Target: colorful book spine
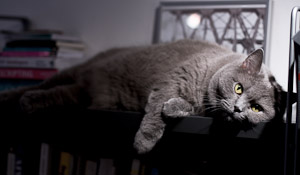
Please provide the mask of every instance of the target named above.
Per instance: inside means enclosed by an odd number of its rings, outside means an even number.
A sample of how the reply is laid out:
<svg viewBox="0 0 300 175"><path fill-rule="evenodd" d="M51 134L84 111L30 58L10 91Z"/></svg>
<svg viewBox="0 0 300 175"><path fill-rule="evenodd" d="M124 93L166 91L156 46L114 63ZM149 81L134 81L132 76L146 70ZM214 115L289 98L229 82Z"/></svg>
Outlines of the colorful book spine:
<svg viewBox="0 0 300 175"><path fill-rule="evenodd" d="M41 68L50 69L55 68L55 62L56 58L54 57L14 57L0 57L0 67L7 68Z"/></svg>
<svg viewBox="0 0 300 175"><path fill-rule="evenodd" d="M58 72L57 69L31 69L13 68L0 68L0 78L7 79L26 79L39 80L43 80L49 78Z"/></svg>
<svg viewBox="0 0 300 175"><path fill-rule="evenodd" d="M4 51L0 53L0 56L7 57L47 57L52 55L54 53L47 51Z"/></svg>
<svg viewBox="0 0 300 175"><path fill-rule="evenodd" d="M136 159L133 159L131 169L130 175L139 175L140 169L140 160Z"/></svg>
<svg viewBox="0 0 300 175"><path fill-rule="evenodd" d="M44 80L36 80L20 79L0 79L0 91L12 89L19 87L26 86L35 85L40 83Z"/></svg>
<svg viewBox="0 0 300 175"><path fill-rule="evenodd" d="M72 173L73 157L70 153L66 152L61 152L60 160L59 169L59 175L71 175Z"/></svg>
<svg viewBox="0 0 300 175"><path fill-rule="evenodd" d="M81 42L68 42L64 41L46 40L14 40L6 43L6 47L46 47L55 48L64 47L76 49L84 49L85 47L85 45Z"/></svg>
<svg viewBox="0 0 300 175"><path fill-rule="evenodd" d="M3 51L25 51L30 52L45 51L52 52L56 50L57 49L54 49L50 47L5 47L4 46Z"/></svg>
<svg viewBox="0 0 300 175"><path fill-rule="evenodd" d="M74 42L79 42L82 40L78 37L65 35L63 34L47 33L49 34L35 33L21 33L19 34L12 34L8 35L8 38L11 40L51 40L60 40Z"/></svg>

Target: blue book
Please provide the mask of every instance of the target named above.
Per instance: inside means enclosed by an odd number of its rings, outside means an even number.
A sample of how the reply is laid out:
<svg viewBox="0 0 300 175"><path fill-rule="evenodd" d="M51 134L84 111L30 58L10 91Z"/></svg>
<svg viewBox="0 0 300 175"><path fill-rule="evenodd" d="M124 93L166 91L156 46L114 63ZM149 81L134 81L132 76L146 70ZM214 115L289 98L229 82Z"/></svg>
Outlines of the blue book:
<svg viewBox="0 0 300 175"><path fill-rule="evenodd" d="M30 80L14 79L0 79L0 91L13 89L19 87L26 86L35 85L42 82L42 80Z"/></svg>
<svg viewBox="0 0 300 175"><path fill-rule="evenodd" d="M3 51L46 51L51 52L55 50L56 49L54 49L50 47L5 47L4 46Z"/></svg>

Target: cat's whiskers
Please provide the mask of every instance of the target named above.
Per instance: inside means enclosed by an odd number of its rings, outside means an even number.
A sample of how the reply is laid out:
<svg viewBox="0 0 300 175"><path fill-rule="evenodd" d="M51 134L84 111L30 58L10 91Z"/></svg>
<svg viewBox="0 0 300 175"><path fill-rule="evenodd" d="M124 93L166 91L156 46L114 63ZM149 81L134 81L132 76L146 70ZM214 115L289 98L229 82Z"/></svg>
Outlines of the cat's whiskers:
<svg viewBox="0 0 300 175"><path fill-rule="evenodd" d="M218 104L213 106L208 106L202 111L205 112L214 112L219 111L224 109Z"/></svg>

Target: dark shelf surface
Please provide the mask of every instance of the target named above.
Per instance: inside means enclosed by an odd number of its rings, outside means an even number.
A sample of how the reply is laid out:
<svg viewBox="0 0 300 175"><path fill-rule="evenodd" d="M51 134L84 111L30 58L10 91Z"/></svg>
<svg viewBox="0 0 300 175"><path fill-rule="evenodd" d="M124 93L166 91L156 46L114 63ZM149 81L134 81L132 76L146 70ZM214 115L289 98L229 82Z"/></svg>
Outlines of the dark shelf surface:
<svg viewBox="0 0 300 175"><path fill-rule="evenodd" d="M7 114L5 118L8 119L2 122L2 129L13 128L17 131L23 128L25 130L31 129L38 130L42 132L46 132L53 133L70 130L74 133L78 133L84 129L83 133L100 131L104 131L106 133L125 132L129 131L132 132L136 132L139 127L143 114L139 112L125 111L95 110L64 110L60 111L45 111L30 115L23 115ZM193 134L208 135L212 133L211 129L214 124L214 118L212 117L194 116L184 117L185 118L168 119L170 122L169 131L179 133ZM266 122L258 124L254 127L247 130L241 129L234 129L235 137L244 138L257 139L261 137L266 128L270 123ZM222 129L232 130L235 124L231 124ZM279 125L284 125L283 123Z"/></svg>
<svg viewBox="0 0 300 175"><path fill-rule="evenodd" d="M194 134L201 134L208 135L210 134L210 130L213 124L214 120L212 117L194 116L189 116L191 117L182 118L182 119L177 125L176 124L172 130L172 131L176 132ZM252 129L246 130L240 130L236 135L236 137L243 138L249 138L256 139L260 138L261 135L265 127L266 123L261 123L257 125Z"/></svg>

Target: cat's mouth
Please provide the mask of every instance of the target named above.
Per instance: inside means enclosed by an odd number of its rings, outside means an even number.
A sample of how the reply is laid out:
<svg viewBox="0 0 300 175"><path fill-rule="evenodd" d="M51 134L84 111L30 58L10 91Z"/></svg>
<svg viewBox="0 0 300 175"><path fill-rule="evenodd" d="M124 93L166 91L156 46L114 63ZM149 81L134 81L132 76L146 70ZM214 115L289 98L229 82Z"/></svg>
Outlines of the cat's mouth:
<svg viewBox="0 0 300 175"><path fill-rule="evenodd" d="M244 115L242 111L235 110L234 107L231 106L228 101L224 100L221 100L222 111L223 113L223 117L229 121L236 120L241 122L245 121L249 121L248 120L247 116Z"/></svg>
<svg viewBox="0 0 300 175"><path fill-rule="evenodd" d="M237 112L227 111L229 110L224 110L221 115L225 121L236 124L240 129L246 131L252 129L255 125L255 124L249 121L248 117L243 115L243 114Z"/></svg>
<svg viewBox="0 0 300 175"><path fill-rule="evenodd" d="M244 114L242 110L235 110L234 108L228 100L224 99L220 99L217 104L214 105L217 110L214 110L208 113L212 113L213 115L217 115L221 117L227 121L237 121L240 123L251 123L246 115Z"/></svg>
<svg viewBox="0 0 300 175"><path fill-rule="evenodd" d="M227 116L228 119L229 117L229 120L233 120L242 121L248 120L247 116L243 115L241 112L237 112L231 111L226 110L225 112Z"/></svg>

